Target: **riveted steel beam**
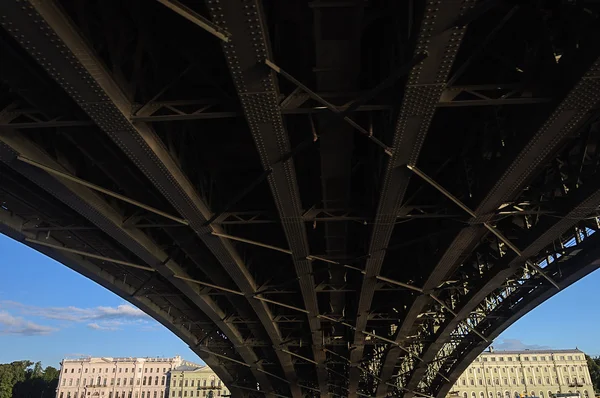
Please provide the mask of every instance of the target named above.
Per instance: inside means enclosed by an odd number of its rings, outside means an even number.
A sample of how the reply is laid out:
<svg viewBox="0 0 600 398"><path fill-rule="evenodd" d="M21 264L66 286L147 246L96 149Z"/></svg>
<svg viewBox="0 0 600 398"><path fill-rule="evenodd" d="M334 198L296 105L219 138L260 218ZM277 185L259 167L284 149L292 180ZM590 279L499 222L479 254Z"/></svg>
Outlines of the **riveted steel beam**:
<svg viewBox="0 0 600 398"><path fill-rule="evenodd" d="M316 368L318 381L322 394L327 391L327 374L323 366L326 357L322 349L322 335L320 321L316 316L319 312L312 271L311 263L307 258L310 254L304 222L302 218L300 197L293 160L289 155L292 150L289 138L285 130L282 115L280 111L278 84L274 73L265 66L271 55L270 45L266 33L268 29L261 2L252 0L241 3L235 0L223 0L216 4L210 1L206 2L213 21L219 26L233 34L229 43L222 43L222 47L251 132L258 150L263 168L271 171L268 177L268 182L288 243L297 275L312 338L312 360L317 364ZM301 391L295 382L291 386L292 395L296 398L301 397Z"/></svg>
<svg viewBox="0 0 600 398"><path fill-rule="evenodd" d="M243 339L239 331L233 325L223 322L225 315L210 296L199 294L197 286L177 278L174 275L188 277L188 273L141 231L134 228L122 228L122 216L97 194L88 188L69 180L50 174L36 167L17 160L19 154L47 167L60 171L67 171L49 156L18 133L3 131L0 135L0 160L77 212L109 236L118 241L150 267L154 269L193 302L203 313L207 315L230 341L233 349L247 362L259 360L250 348L242 346ZM256 373L257 380L264 380L266 388L270 388L270 381L261 373Z"/></svg>
<svg viewBox="0 0 600 398"><path fill-rule="evenodd" d="M597 183L581 187L579 192L575 192L572 199L573 207L563 218L555 219L555 222L549 225L545 224L540 228L531 232L537 236L528 247L523 249L523 258L517 257L508 258L490 270L482 281L481 285L466 296L464 302L459 303L456 316L442 324L435 338L426 349L424 360L429 361L439 351L458 324L474 311L476 307L513 276L514 272L530 258L539 257L545 247L554 246L554 241L566 231L573 228L584 218L593 212L594 207L600 206L600 190ZM528 280L531 283L523 284L518 284L513 287L519 287L525 290L535 288L539 284ZM490 314L487 318L492 319L494 314ZM570 262L571 256L563 256L569 260ZM544 272L548 274L548 268L544 268ZM545 278L539 271L540 278ZM593 242L597 240L594 233ZM585 246L589 247L590 243L588 241ZM560 282L556 283L561 286Z"/></svg>
<svg viewBox="0 0 600 398"><path fill-rule="evenodd" d="M142 123L132 124L129 119L133 107L117 84L102 65L93 51L63 13L51 2L29 2L24 5L12 0L5 5L2 11L11 21L16 30L7 30L29 51L33 51L31 46L26 46L25 40L37 48L36 53L32 54L75 101L96 123L132 160L189 224L191 228L215 256L239 288L248 297L248 301L274 345L282 341L277 327L273 322L268 304L249 298L257 286L238 253L230 243L210 234L211 231L222 232L219 226L203 226L210 217L211 211L201 199L190 182L172 158L160 140L148 126ZM277 352L285 375L293 381L296 377L287 355ZM266 390L270 390L270 381L263 373L255 372L255 376ZM249 351L245 359L249 364L256 361L255 354ZM43 63L41 57L52 61Z"/></svg>
<svg viewBox="0 0 600 398"><path fill-rule="evenodd" d="M35 232L28 232L25 227L25 220L18 215L0 208L0 232L14 239L27 245L92 280L136 306L171 331L189 346L218 376L231 390L232 386L234 375L211 356L204 353L195 348L199 339L186 328L181 326L177 326L174 318L148 298L134 295L136 289L122 280L109 273L95 263L75 254L45 247L41 247L28 243L26 239L36 239ZM52 237L47 237L46 243L58 246L64 246L64 243Z"/></svg>
<svg viewBox="0 0 600 398"><path fill-rule="evenodd" d="M459 16L463 7L471 5L472 1L445 1L425 10L417 40L414 58L425 52L429 56L411 69L404 93L404 97L396 123L392 147L392 156L387 162L381 187L379 200L369 248L370 257L367 262L358 304L356 330L353 341L355 349L351 351L351 362L358 362L363 356L365 335L362 333L367 326L368 314L375 293L376 277L380 273L385 255L385 249L389 243L395 223L405 195L410 176L408 169L399 166L409 164L413 165L417 164L422 146L438 102L446 84L446 80L464 34L467 27L455 28L434 36L431 24L438 26L448 24ZM360 376L359 369L352 369L349 387L349 397L355 398ZM384 392L382 388L377 396L383 396Z"/></svg>
<svg viewBox="0 0 600 398"><path fill-rule="evenodd" d="M546 284L538 283L534 288L528 287L521 287L521 296L526 296L526 300L521 300L515 306L510 300L506 300L495 309L486 328L486 336L490 339L494 339L520 318L545 301L556 294L558 290ZM600 237L595 235L583 242L581 250L577 255L570 258L560 264L560 273L556 272L557 262L550 265L546 270L556 273L557 282L561 290L594 271L600 268L600 251L599 247ZM474 359L485 349L488 345L466 340L456 351L461 353L460 357L454 357L455 361L448 373L449 382L445 382L434 386L435 390L433 392L436 397L440 398L445 396L458 378ZM536 279L542 279L541 274ZM517 295L520 293L512 293Z"/></svg>
<svg viewBox="0 0 600 398"><path fill-rule="evenodd" d="M510 165L474 211L476 224L460 231L432 271L423 288L431 289L440 284L461 259L465 257L465 252L472 249L485 233L484 226L493 216L493 212L503 204L515 199L516 195L525 187L526 182L535 176L539 169L563 144L571 136L577 131L590 112L600 105L600 96L590 96L588 92L600 92L600 79L597 75L597 69L600 64L600 58L593 57L600 52L599 43L587 43L586 51L592 52L587 57L588 67L557 107L553 113L520 152L516 153ZM458 312L458 315L447 328L443 328L434 343L425 348L423 356L427 361L432 359L443 344L442 340L448 337L451 328L458 324L459 319L464 319L470 312L469 308L475 308L474 300ZM427 296L421 296L415 300L401 328L406 334L412 329L417 316L432 302ZM425 366L416 370L408 384L409 389L415 387L425 371ZM524 264L526 260L536 253L531 246L526 250L522 250L520 264ZM384 365L384 371L389 372L395 361L392 354ZM482 298L492 287L491 283L476 296ZM494 287L500 282L496 279Z"/></svg>

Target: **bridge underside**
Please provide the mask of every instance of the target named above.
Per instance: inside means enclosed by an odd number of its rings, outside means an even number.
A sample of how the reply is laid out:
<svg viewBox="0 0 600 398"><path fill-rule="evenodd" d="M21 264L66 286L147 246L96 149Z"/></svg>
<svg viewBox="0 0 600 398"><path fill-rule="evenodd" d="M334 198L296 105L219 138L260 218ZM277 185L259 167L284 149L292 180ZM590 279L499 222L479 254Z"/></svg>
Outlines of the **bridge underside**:
<svg viewBox="0 0 600 398"><path fill-rule="evenodd" d="M600 7L597 1L560 2L491 0L395 1L160 0L152 1L3 0L0 11L0 231L74 269L141 308L176 334L218 374L235 396L304 397L444 397L463 370L502 331L535 306L600 266L599 224L600 188Z"/></svg>

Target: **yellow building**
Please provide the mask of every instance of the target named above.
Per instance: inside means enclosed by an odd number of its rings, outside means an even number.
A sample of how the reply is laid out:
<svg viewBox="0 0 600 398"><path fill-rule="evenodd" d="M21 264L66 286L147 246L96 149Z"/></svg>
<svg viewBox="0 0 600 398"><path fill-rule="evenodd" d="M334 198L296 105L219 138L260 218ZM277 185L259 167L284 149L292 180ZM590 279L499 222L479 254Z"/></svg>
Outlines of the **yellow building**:
<svg viewBox="0 0 600 398"><path fill-rule="evenodd" d="M514 351L492 351L484 352L471 364L459 378L449 393L449 397L464 398L518 398L522 396L530 396L542 398L551 398L556 394L570 394L577 395L581 398L591 398L595 396L584 352L577 349L573 350L536 350Z"/></svg>
<svg viewBox="0 0 600 398"><path fill-rule="evenodd" d="M170 372L170 376L168 384L166 397L179 397L183 398L200 397L206 397L213 398L230 395L228 390L212 370L207 366L184 364L174 369Z"/></svg>

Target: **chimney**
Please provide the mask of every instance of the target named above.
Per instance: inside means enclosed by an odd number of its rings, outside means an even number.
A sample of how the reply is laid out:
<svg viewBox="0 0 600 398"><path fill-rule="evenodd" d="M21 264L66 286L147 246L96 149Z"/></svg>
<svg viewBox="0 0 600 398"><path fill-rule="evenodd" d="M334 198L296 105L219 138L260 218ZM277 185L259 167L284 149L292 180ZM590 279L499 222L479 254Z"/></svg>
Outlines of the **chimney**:
<svg viewBox="0 0 600 398"><path fill-rule="evenodd" d="M489 347L489 352L492 353L494 352L494 347L492 346Z"/></svg>

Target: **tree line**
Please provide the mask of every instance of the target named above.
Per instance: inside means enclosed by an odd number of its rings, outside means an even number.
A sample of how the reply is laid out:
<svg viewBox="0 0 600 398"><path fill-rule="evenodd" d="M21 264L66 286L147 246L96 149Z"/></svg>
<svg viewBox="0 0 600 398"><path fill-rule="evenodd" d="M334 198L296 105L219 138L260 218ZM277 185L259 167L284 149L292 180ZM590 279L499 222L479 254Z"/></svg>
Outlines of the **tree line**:
<svg viewBox="0 0 600 398"><path fill-rule="evenodd" d="M600 356L593 358L586 355L587 362L591 378L592 383L596 394L600 394Z"/></svg>
<svg viewBox="0 0 600 398"><path fill-rule="evenodd" d="M24 360L5 364L0 364L0 398L55 398L58 384L59 372L56 368L49 366L44 369L39 361L35 363L31 361Z"/></svg>

